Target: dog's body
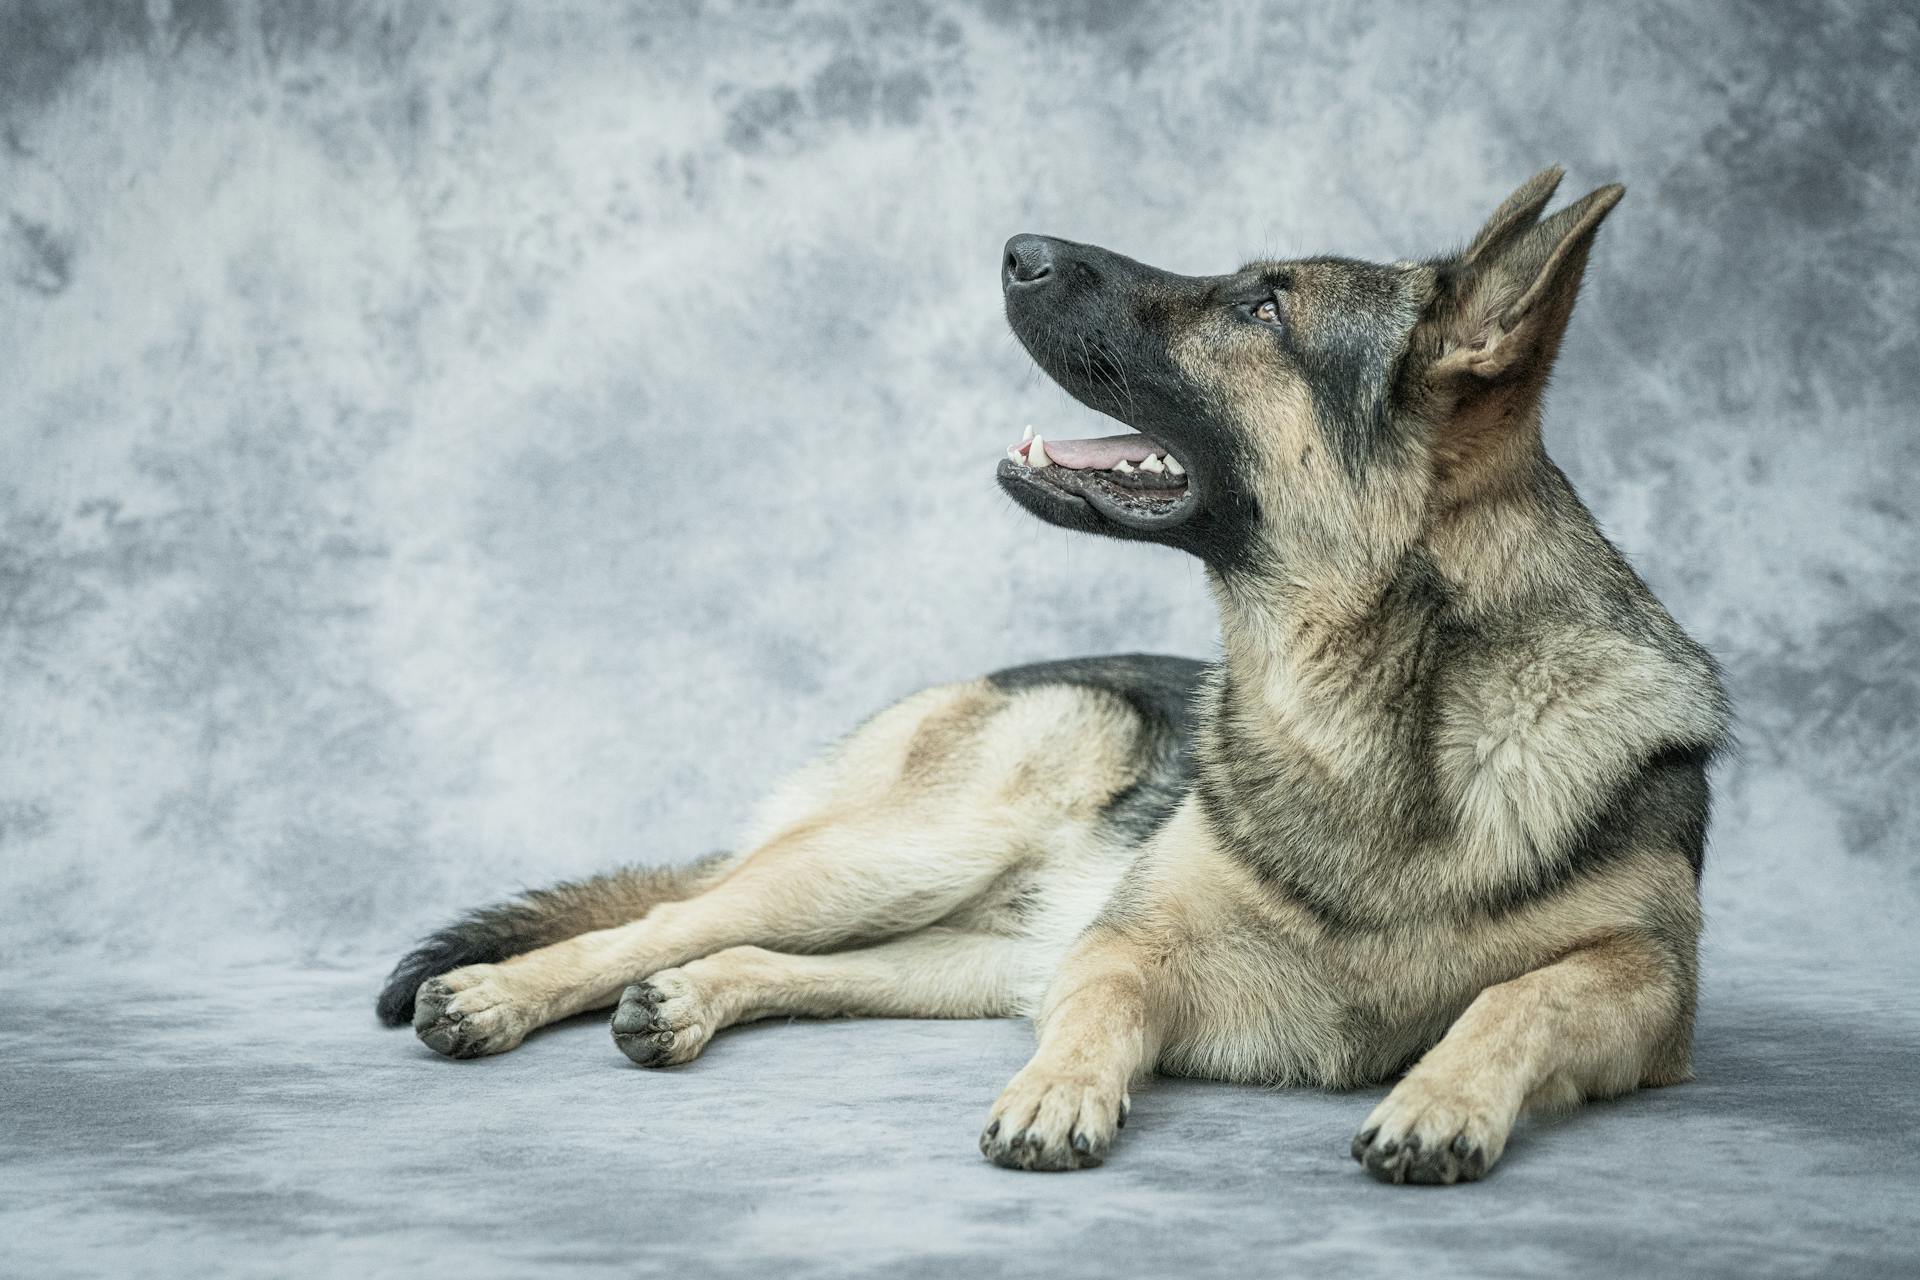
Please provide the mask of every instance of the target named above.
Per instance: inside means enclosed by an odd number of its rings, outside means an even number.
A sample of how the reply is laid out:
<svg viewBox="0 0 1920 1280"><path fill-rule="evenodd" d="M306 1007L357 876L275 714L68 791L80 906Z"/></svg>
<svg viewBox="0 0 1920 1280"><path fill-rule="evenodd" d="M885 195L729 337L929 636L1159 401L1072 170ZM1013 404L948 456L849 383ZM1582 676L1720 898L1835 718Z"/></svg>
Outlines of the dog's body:
<svg viewBox="0 0 1920 1280"><path fill-rule="evenodd" d="M1091 247L1017 236L1004 263L1010 321L1037 360L1074 395L1148 434L1015 447L999 478L1020 503L1053 524L1185 547L1204 559L1221 613L1225 652L1215 665L1137 655L1039 665L922 692L877 715L769 800L742 852L671 872L624 872L473 914L401 961L380 1011L452 1057L500 1052L546 1021L616 1002L615 1041L645 1066L686 1062L724 1025L778 1014L1037 1018L1040 1048L995 1104L981 1148L1002 1165L1056 1169L1100 1163L1126 1113L1130 1083L1152 1070L1251 1082L1353 1086L1412 1068L1354 1139L1354 1155L1382 1179L1454 1182L1490 1168L1520 1111L1687 1078L1709 763L1728 719L1715 669L1613 550L1540 446L1538 405L1596 229L1620 193L1608 187L1541 221L1559 173L1550 170L1514 193L1464 254L1425 263L1260 262L1224 278L1175 277Z"/></svg>

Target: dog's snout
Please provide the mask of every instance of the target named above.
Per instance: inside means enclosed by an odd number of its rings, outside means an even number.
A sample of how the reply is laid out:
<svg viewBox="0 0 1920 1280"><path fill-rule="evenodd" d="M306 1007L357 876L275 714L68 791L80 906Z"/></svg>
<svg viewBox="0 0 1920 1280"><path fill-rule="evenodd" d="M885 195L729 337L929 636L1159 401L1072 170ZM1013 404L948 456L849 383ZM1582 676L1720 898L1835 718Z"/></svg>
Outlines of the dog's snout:
<svg viewBox="0 0 1920 1280"><path fill-rule="evenodd" d="M1053 273L1054 264L1052 247L1046 238L1030 234L1020 234L1010 239L1005 246L1003 262L1003 283L1004 287L1027 286L1041 282Z"/></svg>

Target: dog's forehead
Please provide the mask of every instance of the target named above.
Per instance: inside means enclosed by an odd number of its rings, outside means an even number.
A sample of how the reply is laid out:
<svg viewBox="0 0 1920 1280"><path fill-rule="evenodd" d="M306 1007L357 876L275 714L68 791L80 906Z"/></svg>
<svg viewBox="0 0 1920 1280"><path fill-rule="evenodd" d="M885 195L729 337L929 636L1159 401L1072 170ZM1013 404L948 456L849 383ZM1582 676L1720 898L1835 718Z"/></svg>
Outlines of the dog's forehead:
<svg viewBox="0 0 1920 1280"><path fill-rule="evenodd" d="M1239 278L1285 285L1297 292L1355 307L1373 303L1391 304L1403 295L1410 263L1383 264L1336 256L1319 256L1299 259L1261 259L1244 264L1236 274Z"/></svg>

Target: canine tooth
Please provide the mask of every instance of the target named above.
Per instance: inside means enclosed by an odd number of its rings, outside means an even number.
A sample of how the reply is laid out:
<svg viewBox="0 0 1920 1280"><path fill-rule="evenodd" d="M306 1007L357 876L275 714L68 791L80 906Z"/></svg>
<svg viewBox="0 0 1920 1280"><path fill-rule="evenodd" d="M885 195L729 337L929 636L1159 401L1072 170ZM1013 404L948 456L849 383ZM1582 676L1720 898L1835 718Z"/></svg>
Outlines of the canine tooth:
<svg viewBox="0 0 1920 1280"><path fill-rule="evenodd" d="M1136 470L1129 461L1123 459L1110 469L1113 471L1125 474L1132 474Z"/></svg>
<svg viewBox="0 0 1920 1280"><path fill-rule="evenodd" d="M1045 449L1043 436L1036 434L1032 439L1031 444L1026 456L1026 465L1032 468L1044 468L1053 464Z"/></svg>
<svg viewBox="0 0 1920 1280"><path fill-rule="evenodd" d="M1140 470L1155 473L1160 473L1166 470L1165 466L1157 455L1149 455L1140 465Z"/></svg>
<svg viewBox="0 0 1920 1280"><path fill-rule="evenodd" d="M1027 424L1024 429L1022 440L1023 443L1034 438L1035 432L1032 424Z"/></svg>
<svg viewBox="0 0 1920 1280"><path fill-rule="evenodd" d="M1186 474L1185 469L1172 454L1167 454L1165 461L1166 473L1176 476L1182 476Z"/></svg>

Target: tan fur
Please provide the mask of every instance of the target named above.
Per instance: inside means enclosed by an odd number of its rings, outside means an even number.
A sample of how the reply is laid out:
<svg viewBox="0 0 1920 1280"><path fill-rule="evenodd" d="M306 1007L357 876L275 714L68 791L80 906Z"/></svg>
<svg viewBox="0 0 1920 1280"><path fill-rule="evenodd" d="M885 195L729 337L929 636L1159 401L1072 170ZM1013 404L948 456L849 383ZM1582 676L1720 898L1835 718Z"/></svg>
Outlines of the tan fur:
<svg viewBox="0 0 1920 1280"><path fill-rule="evenodd" d="M1404 411L1431 419L1359 468L1336 456L1314 395L1269 333L1212 313L1187 316L1171 347L1182 376L1229 410L1261 516L1245 561L1211 576L1224 642L1192 744L1199 782L1138 846L1102 823L1110 805L1145 777L1143 719L1119 695L1061 682L1009 690L986 680L926 690L882 712L776 791L750 825L744 851L696 894L500 962L458 968L421 986L414 1024L429 1044L498 1053L546 1022L620 1001L612 1026L623 1051L650 1067L687 1062L728 1024L777 1015L1035 1016L1038 1048L993 1106L980 1146L996 1162L1021 1168L1074 1169L1104 1160L1141 1078L1155 1071L1270 1084L1362 1085L1414 1066L1369 1119L1354 1149L1376 1177L1447 1182L1480 1176L1499 1158L1522 1112L1687 1079L1700 909L1684 833L1607 807L1666 749L1719 741L1727 715L1711 667L1606 545L1539 449L1538 395L1570 311L1593 232L1620 192L1609 187L1540 222L1558 170L1525 184L1490 219L1444 288L1439 268L1407 262L1350 278L1334 260L1296 264L1287 321L1309 336L1360 291L1405 303ZM1436 665L1421 592L1443 582L1457 645ZM1584 840L1618 840L1572 874Z"/></svg>
<svg viewBox="0 0 1920 1280"><path fill-rule="evenodd" d="M425 983L415 1021L424 1034L436 1019L457 1018L486 1038L482 1053L510 1049L539 1025L615 1002L625 987L663 970L742 944L805 954L894 936L948 922L984 931L1004 927L1000 909L1024 888L1045 887L1025 932L1058 951L1093 917L1125 862L1092 837L1097 811L1129 781L1132 726L1113 698L1059 686L1006 695L976 682L924 691L887 710L776 791L750 829L751 846L717 883L685 901L659 903L638 921L592 932L496 964L469 966ZM1020 997L1029 1008L1039 992Z"/></svg>
<svg viewBox="0 0 1920 1280"><path fill-rule="evenodd" d="M1440 1041L1380 1112L1376 1148L1356 1151L1379 1177L1441 1181L1477 1176L1495 1161L1527 1100L1561 1103L1685 1077L1698 917L1692 878L1679 846L1633 849L1568 892L1490 920L1474 908L1568 849L1655 742L1717 742L1725 726L1710 667L1578 615L1519 630L1450 666L1436 685L1435 798L1452 817L1437 844L1384 828L1374 849L1347 852L1336 891L1343 911L1388 925L1332 936L1291 897L1249 882L1241 859L1222 854L1192 806L1146 852L1115 909L1069 957L1049 999L1038 1052L995 1111L1032 1117L1014 1138L990 1133L992 1153L1003 1162L1063 1168L1098 1161L1104 1131L1094 1117L1091 1152L1073 1149L1057 1097L1111 1097L1113 1081L1137 1069L1137 1044L1160 1044L1160 1069L1229 1079L1346 1084L1377 1078ZM1391 786L1402 746L1380 733L1379 717L1422 656L1423 633L1381 625L1381 599L1416 550L1447 581L1461 615L1494 617L1556 595L1569 572L1606 573L1616 562L1589 524L1540 509L1523 480L1539 464L1538 393L1567 319L1593 230L1621 193L1606 187L1540 227L1533 223L1559 176L1550 172L1516 193L1482 232L1466 262L1483 270L1431 351L1425 407L1447 425L1349 483L1331 472L1303 385L1265 335L1222 318L1193 326L1171 354L1186 376L1236 413L1263 506L1268 562L1215 580L1232 691L1200 749L1232 768L1251 743L1271 775L1362 789L1374 777ZM1338 267L1307 263L1290 272L1288 324L1308 332L1316 323L1316 277ZM1405 263L1410 296L1431 297L1427 269ZM1075 976L1095 958L1098 983Z"/></svg>
<svg viewBox="0 0 1920 1280"><path fill-rule="evenodd" d="M1696 702L1686 672L1644 661L1644 653L1622 638L1584 633L1548 633L1522 652L1504 656L1454 682L1441 722L1438 752L1447 796L1462 816L1467 838L1459 842L1453 872L1461 893L1483 892L1521 872L1540 850L1562 847L1572 836L1574 824L1593 812L1608 787L1629 768L1647 741L1688 740L1717 733L1719 727Z"/></svg>
<svg viewBox="0 0 1920 1280"><path fill-rule="evenodd" d="M1195 804L1187 803L1139 857L1099 847L1091 823L1098 806L1127 783L1127 723L1107 696L1058 687L1009 696L966 684L920 695L874 720L775 797L762 823L773 831L719 883L684 903L661 903L640 920L490 966L476 966L437 978L464 1014L499 1028L489 1052L509 1048L536 1025L612 1002L643 979L660 991L657 1066L688 1061L723 1027L758 1017L855 1015L949 1017L1037 1014L1039 1050L994 1106L984 1144L1009 1163L1062 1168L1098 1163L1109 1148L1138 1077L1154 1070L1253 1082L1352 1085L1379 1078L1440 1041L1370 1122L1386 1133L1429 1134L1461 1117L1494 1160L1527 1100L1557 1102L1685 1078L1682 983L1630 940L1698 926L1685 864L1659 850L1619 862L1580 888L1492 921L1435 921L1337 940L1218 852ZM1462 732L1463 778L1535 723L1504 703ZM1031 920L1008 920L1006 903L1036 885L1047 908ZM1542 1017L1555 999L1585 1001L1557 1024ZM1514 815L1493 800L1491 851ZM1128 904L1125 922L1094 921L1108 901ZM925 762L926 737L941 739L945 770ZM1486 1047L1527 1033L1491 1058ZM1659 977L1636 994L1634 973Z"/></svg>
<svg viewBox="0 0 1920 1280"><path fill-rule="evenodd" d="M997 935L933 926L878 945L822 955L798 955L739 945L653 974L625 1000L614 1022L615 1038L629 1054L651 1066L679 1065L697 1056L716 1032L737 1023L782 1016L830 1017L853 1016L939 1018L974 1018L1015 1016L1046 982L1046 956L1030 943ZM644 1005L644 1016L627 1017L629 1004Z"/></svg>
<svg viewBox="0 0 1920 1280"><path fill-rule="evenodd" d="M1451 416L1454 426L1434 449L1433 501L1442 519L1490 515L1489 506L1480 504L1483 499L1520 496L1507 484L1528 450L1537 446L1540 425L1525 402L1507 394L1483 394L1457 404ZM1491 526L1498 534L1488 551L1497 552L1512 545L1513 530L1505 525ZM1476 555L1480 550L1478 541L1469 541Z"/></svg>
<svg viewBox="0 0 1920 1280"><path fill-rule="evenodd" d="M1626 1092L1641 1083L1671 1083L1667 1071L1649 1080L1649 1067L1673 1030L1682 1000L1692 995L1659 948L1629 934L1597 937L1556 960L1481 991L1448 1032L1367 1119L1358 1144L1376 1143L1394 1182L1422 1155L1458 1143L1452 1154L1468 1158L1443 1167L1443 1181L1476 1176L1499 1158L1522 1108L1557 1109Z"/></svg>

